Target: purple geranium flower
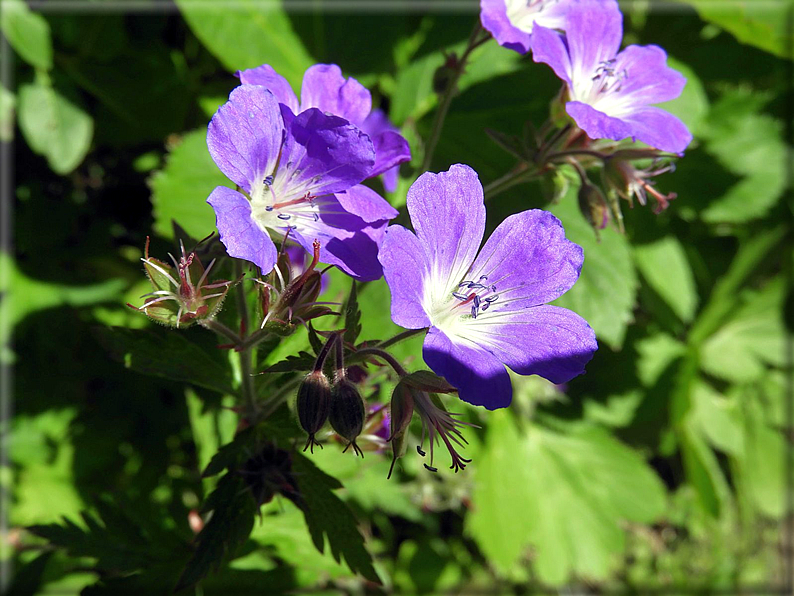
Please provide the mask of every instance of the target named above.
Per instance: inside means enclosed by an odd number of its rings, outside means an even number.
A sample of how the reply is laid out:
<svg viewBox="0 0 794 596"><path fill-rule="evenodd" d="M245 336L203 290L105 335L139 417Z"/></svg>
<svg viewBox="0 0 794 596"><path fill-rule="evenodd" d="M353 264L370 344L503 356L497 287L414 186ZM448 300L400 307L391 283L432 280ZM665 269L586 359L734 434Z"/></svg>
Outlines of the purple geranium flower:
<svg viewBox="0 0 794 596"><path fill-rule="evenodd" d="M372 177L385 173L383 181L387 191L391 192L396 189L397 175L395 168L400 164L411 159L410 146L380 110L372 111L372 102L370 92L352 77L347 79L342 76L340 68L334 64L316 64L306 70L302 84L300 102L287 81L270 66L266 64L255 68L236 72L243 84L254 84L266 87L275 95L279 102L289 107L292 112L298 114L310 108L317 108L326 113L342 117L362 130L371 138L375 152L375 163L368 177Z"/></svg>
<svg viewBox="0 0 794 596"><path fill-rule="evenodd" d="M509 406L513 392L505 364L519 374L537 374L560 384L584 372L584 367L597 348L594 333L585 320L570 310L545 304L565 293L577 281L583 261L583 249L566 239L561 223L550 213L539 210L525 211L505 218L478 253L485 229L485 211L482 188L476 173L466 165L453 165L448 172L422 174L408 191L407 206L416 234L396 225L388 227L379 255L392 296L391 315L394 322L409 329L430 328L424 343L423 355L427 365L458 389L461 400L491 409Z"/></svg>
<svg viewBox="0 0 794 596"><path fill-rule="evenodd" d="M622 16L619 10L604 9L604 3L591 1L574 4L567 13L566 36L540 25L535 26L531 40L531 47L534 61L548 64L567 85L570 99L566 105L566 111L590 138L620 140L630 137L663 151L682 153L692 138L685 125L672 114L651 105L671 100L679 96L686 82L685 77L666 65L666 53L657 46L629 46L618 53L622 38Z"/></svg>
<svg viewBox="0 0 794 596"><path fill-rule="evenodd" d="M499 44L522 54L529 52L531 35L535 25L539 25L551 29L565 30L568 10L580 0L480 0L481 11L480 16L483 27L489 31ZM616 0L602 0L603 9L618 10Z"/></svg>
<svg viewBox="0 0 794 596"><path fill-rule="evenodd" d="M270 91L261 86L242 85L232 91L228 102L219 108L209 124L207 141L210 153L216 164L245 194L222 186L215 189L207 200L214 208L221 239L230 255L253 262L265 273L271 271L277 259L277 250L271 234L279 241L286 236L312 253L314 239L321 244L320 260L337 266L350 275L362 280L378 279L382 273L376 254L388 221L398 213L375 192L359 183L370 175L376 157L369 137L347 121L312 108L295 116L288 106L281 105Z"/></svg>

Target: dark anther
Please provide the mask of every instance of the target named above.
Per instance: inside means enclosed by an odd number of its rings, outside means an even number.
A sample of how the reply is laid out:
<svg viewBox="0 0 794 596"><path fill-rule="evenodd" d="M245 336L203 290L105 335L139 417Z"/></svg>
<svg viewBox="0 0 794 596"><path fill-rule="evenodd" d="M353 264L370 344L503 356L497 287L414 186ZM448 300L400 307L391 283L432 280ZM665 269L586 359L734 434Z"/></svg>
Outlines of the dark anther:
<svg viewBox="0 0 794 596"><path fill-rule="evenodd" d="M271 206L266 206L265 209L267 212L271 212L273 211L273 207Z"/></svg>
<svg viewBox="0 0 794 596"><path fill-rule="evenodd" d="M426 469L432 472L436 472L438 471L437 468L430 466L426 464L423 464Z"/></svg>
<svg viewBox="0 0 794 596"><path fill-rule="evenodd" d="M281 213L277 215L278 218L285 221L289 220L292 217L288 214Z"/></svg>
<svg viewBox="0 0 794 596"><path fill-rule="evenodd" d="M418 444L416 448L418 453L423 457L427 454L421 449L421 448Z"/></svg>

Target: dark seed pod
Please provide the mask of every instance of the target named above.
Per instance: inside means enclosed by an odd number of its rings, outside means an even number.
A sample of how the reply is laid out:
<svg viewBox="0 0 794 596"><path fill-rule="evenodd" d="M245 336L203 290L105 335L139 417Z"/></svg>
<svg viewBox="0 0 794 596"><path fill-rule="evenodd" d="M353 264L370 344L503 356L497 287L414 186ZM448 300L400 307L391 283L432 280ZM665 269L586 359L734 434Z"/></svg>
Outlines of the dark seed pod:
<svg viewBox="0 0 794 596"><path fill-rule="evenodd" d="M355 386L345 376L335 382L331 390L331 401L329 419L332 427L339 435L348 441L345 451L352 445L355 452L363 457L363 454L355 442L362 430L365 418L365 410L364 401Z"/></svg>
<svg viewBox="0 0 794 596"><path fill-rule="evenodd" d="M314 445L322 446L315 440L315 434L322 428L329 416L329 408L331 397L331 388L327 377L320 371L313 371L306 376L298 389L297 404L298 415L301 426L309 435L304 451L310 447L312 452Z"/></svg>

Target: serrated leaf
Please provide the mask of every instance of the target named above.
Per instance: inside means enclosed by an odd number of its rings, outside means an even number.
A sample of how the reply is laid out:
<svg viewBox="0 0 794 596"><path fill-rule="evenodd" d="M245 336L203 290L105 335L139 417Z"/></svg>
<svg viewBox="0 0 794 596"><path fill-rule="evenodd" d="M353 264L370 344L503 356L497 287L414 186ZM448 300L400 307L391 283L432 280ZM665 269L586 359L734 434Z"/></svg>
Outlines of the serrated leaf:
<svg viewBox="0 0 794 596"><path fill-rule="evenodd" d="M0 11L0 28L11 46L20 57L30 65L40 69L47 70L52 69L53 57L52 41L49 24L43 16L30 10L25 2L21 0L4 0L2 11Z"/></svg>
<svg viewBox="0 0 794 596"><path fill-rule="evenodd" d="M177 584L175 592L193 585L210 571L218 569L222 563L229 560L234 554L236 550L249 536L253 528L255 517L258 507L244 479L239 474L229 473L220 480L215 490L208 498L203 508L205 512L212 511L212 516L196 538L196 550L188 562Z"/></svg>
<svg viewBox="0 0 794 596"><path fill-rule="evenodd" d="M563 435L536 425L519 431L508 413L498 412L491 417L485 447L476 470L473 509L466 522L466 530L475 539L485 555L504 573L508 573L531 544L534 552L533 566L542 582L553 585L563 585L573 576L595 579L608 577L613 559L624 550L623 520L644 523L652 522L664 512L665 492L660 480L638 455L600 429L584 427Z"/></svg>
<svg viewBox="0 0 794 596"><path fill-rule="evenodd" d="M230 394L234 392L230 371L198 346L187 339L182 333L170 330L164 330L157 333L147 330L116 327L95 327L94 332L98 340L108 351L110 356L122 363L126 367L145 374L193 384L224 394Z"/></svg>
<svg viewBox="0 0 794 596"><path fill-rule="evenodd" d="M265 373L300 372L305 372L312 369L316 360L316 356L304 351L300 351L297 355L289 356L286 359L276 363L265 369Z"/></svg>
<svg viewBox="0 0 794 596"><path fill-rule="evenodd" d="M255 67L265 63L269 64L295 87L300 85L305 70L314 63L299 37L295 33L289 18L278 2L263 4L254 0L243 0L231 6L185 0L177 0L177 5L192 31L214 56L231 72Z"/></svg>
<svg viewBox="0 0 794 596"><path fill-rule="evenodd" d="M726 169L742 178L721 197L707 206L701 213L703 220L710 223L742 223L765 215L780 198L786 187L786 157L788 150L782 138L783 124L767 114L759 113L760 107L756 97L746 90L737 89L727 92L713 107L709 115L705 147Z"/></svg>
<svg viewBox="0 0 794 596"><path fill-rule="evenodd" d="M303 513L315 546L321 553L325 551L325 542L327 538L334 559L338 562L343 558L351 570L380 585L381 581L372 565L372 558L365 547L363 537L359 531L354 517L348 506L331 490L343 487L339 481L321 471L305 456L296 453L293 463L293 468L304 503Z"/></svg>
<svg viewBox="0 0 794 596"><path fill-rule="evenodd" d="M693 274L685 253L680 242L674 236L666 236L660 240L647 244L640 244L633 247L634 257L637 267L646 281L664 300L681 320L685 322L691 321L697 308L698 296Z"/></svg>
<svg viewBox="0 0 794 596"><path fill-rule="evenodd" d="M84 528L65 518L61 524L38 525L29 527L29 531L49 541L51 545L65 550L73 557L90 557L97 560L96 567L111 575L129 573L159 565L169 560L178 560L188 553L187 547L176 534L159 525L168 514L154 511L136 511L136 507L146 503L117 502L105 498L96 500L97 514L86 511L81 513Z"/></svg>
<svg viewBox="0 0 794 596"><path fill-rule="evenodd" d="M155 174L150 181L155 222L154 229L157 234L166 238L173 238L172 221L176 221L191 237L202 238L216 229L213 209L205 202L216 186L233 186L212 161L206 143L206 128L186 133L168 156L165 168Z"/></svg>
<svg viewBox="0 0 794 596"><path fill-rule="evenodd" d="M83 108L80 100L71 83L64 79L59 81L55 88L48 81L40 80L32 84L25 84L20 86L18 97L18 116L20 128L27 143L35 153L45 156L52 170L59 174L66 174L72 171L83 161L90 147L94 129L93 119Z"/></svg>
<svg viewBox="0 0 794 596"><path fill-rule="evenodd" d="M701 365L703 370L722 379L738 382L758 379L764 375L767 364L781 366L785 364L785 350L786 335L783 320L783 301L785 297L785 286L779 278L771 282L760 292L749 294L744 305L736 311L733 317L703 343L701 354Z"/></svg>
<svg viewBox="0 0 794 596"><path fill-rule="evenodd" d="M304 437L305 433L300 429L286 407L283 407L267 419L238 433L231 442L224 445L214 454L206 468L202 473L202 477L210 477L218 474L225 470L234 471L241 469L244 461L259 451L264 444L276 441L286 447L295 437Z"/></svg>
<svg viewBox="0 0 794 596"><path fill-rule="evenodd" d="M597 337L615 349L621 348L628 324L632 319L632 314L638 283L627 239L612 228L604 230L599 241L577 207L575 189L549 210L561 220L565 229L566 237L583 248L585 257L580 277L572 289L553 303L559 306L569 308L586 319L596 333Z"/></svg>

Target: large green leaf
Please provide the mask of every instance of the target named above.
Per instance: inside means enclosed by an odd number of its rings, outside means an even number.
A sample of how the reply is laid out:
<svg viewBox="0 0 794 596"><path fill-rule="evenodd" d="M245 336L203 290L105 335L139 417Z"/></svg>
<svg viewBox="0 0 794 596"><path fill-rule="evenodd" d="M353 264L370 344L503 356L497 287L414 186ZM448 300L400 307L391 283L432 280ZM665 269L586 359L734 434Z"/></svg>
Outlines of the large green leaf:
<svg viewBox="0 0 794 596"><path fill-rule="evenodd" d="M694 278L692 271L681 243L674 236L666 236L660 240L647 244L634 245L634 255L637 266L646 281L684 322L690 322L695 313L698 302L698 296Z"/></svg>
<svg viewBox="0 0 794 596"><path fill-rule="evenodd" d="M624 550L623 521L650 523L660 516L665 507L665 491L660 480L638 455L600 429L582 428L563 435L535 425L518 431L508 412L499 412L491 415L484 452L478 460L473 497L474 510L467 518L467 531L475 539L485 555L504 573L516 564L531 544L534 552L533 565L540 579L547 584L562 585L574 575L591 579L605 578L609 574L613 559Z"/></svg>
<svg viewBox="0 0 794 596"><path fill-rule="evenodd" d="M64 80L60 80L55 88L46 77L40 77L35 83L22 85L19 90L18 101L18 115L20 128L25 139L32 150L36 153L46 157L52 170L59 174L66 174L72 171L82 162L90 147L94 129L93 119L83 108L80 100L71 84Z"/></svg>
<svg viewBox="0 0 794 596"><path fill-rule="evenodd" d="M262 3L255 0L242 0L231 5L183 0L177 0L177 4L191 29L201 41L222 63L231 72L258 66L265 63L269 64L295 87L300 85L304 72L313 62L293 28L289 18L277 2Z"/></svg>
<svg viewBox="0 0 794 596"><path fill-rule="evenodd" d="M783 124L767 114L759 113L762 95L750 93L746 88L727 92L711 109L705 134L707 151L717 159L723 167L741 178L726 193L701 212L701 218L710 223L726 222L740 223L764 216L778 200L786 187L786 157L788 150L781 137L783 129Z"/></svg>
<svg viewBox="0 0 794 596"><path fill-rule="evenodd" d="M53 54L52 43L49 25L44 17L31 11L23 0L4 0L2 10L0 14L0 28L11 46L20 57L34 67L45 70L52 68Z"/></svg>
<svg viewBox="0 0 794 596"><path fill-rule="evenodd" d="M702 347L701 356L701 365L704 371L723 379L731 381L749 381L761 378L766 370L766 364L784 366L786 357L786 335L783 322L783 302L785 295L784 284L779 279L769 283L761 292L750 294L745 303L730 320L707 340Z"/></svg>
<svg viewBox="0 0 794 596"><path fill-rule="evenodd" d="M164 169L153 176L151 182L155 221L154 226L155 232L164 237L173 237L173 221L177 222L187 233L196 238L202 238L216 229L213 211L206 201L213 189L220 185L234 186L231 182L223 175L211 159L206 143L206 130L202 129L185 134L177 146L171 151Z"/></svg>
<svg viewBox="0 0 794 596"><path fill-rule="evenodd" d="M231 394L233 390L230 370L220 364L220 360L212 357L200 347L185 337L184 332L161 330L157 333L147 330L118 327L97 327L94 331L102 345L108 350L110 356L123 363L125 367L135 370L141 373L189 383L226 394Z"/></svg>
<svg viewBox="0 0 794 596"><path fill-rule="evenodd" d="M756 0L736 0L729 2L723 2L711 0L678 0L693 6L704 20L709 21L731 33L741 42L754 46L783 58L794 58L791 54L792 32L789 26L791 3L785 0L776 2L760 2Z"/></svg>
<svg viewBox="0 0 794 596"><path fill-rule="evenodd" d="M307 457L296 453L293 460L293 468L304 504L302 508L314 545L320 552L324 552L326 537L332 554L337 563L343 557L350 569L373 582L382 583L372 564L372 558L365 548L364 541L356 525L355 518L347 506L332 490L342 487L339 481L318 469Z"/></svg>
<svg viewBox="0 0 794 596"><path fill-rule="evenodd" d="M626 237L611 229L604 230L599 241L592 228L579 211L574 192L569 192L559 203L551 208L551 212L561 220L565 228L567 238L584 248L585 259L580 277L572 289L554 302L558 305L571 309L586 319L595 331L598 338L616 349L621 347L629 323L632 319L632 314L638 282Z"/></svg>

